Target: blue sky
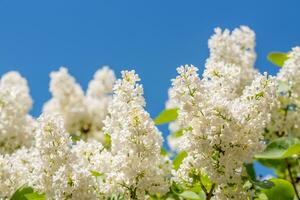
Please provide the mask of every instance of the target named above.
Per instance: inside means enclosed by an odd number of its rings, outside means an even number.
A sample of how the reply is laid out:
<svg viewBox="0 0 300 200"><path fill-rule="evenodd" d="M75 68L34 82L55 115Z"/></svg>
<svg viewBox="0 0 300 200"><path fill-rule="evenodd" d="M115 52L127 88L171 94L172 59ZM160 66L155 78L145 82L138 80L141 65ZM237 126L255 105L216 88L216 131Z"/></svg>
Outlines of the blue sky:
<svg viewBox="0 0 300 200"><path fill-rule="evenodd" d="M91 0L87 1L71 0L34 1L30 0L24 1L0 0L0 75L10 70L19 70L28 80L34 102L34 107L31 112L35 116L39 116L43 103L51 97L48 91L49 73L63 65L69 68L70 72L85 89L94 72L103 65L109 65L120 77L120 71L124 69L135 69L142 79L147 103L147 109L154 118L164 107L167 96L167 90L170 86L170 79L176 76L176 67L185 64L193 64L203 70L204 62L208 55L207 41L213 32L214 27L227 28L231 29L240 25L247 25L256 31L257 39L257 48L258 58L255 66L261 71L267 71L273 75L278 69L266 60L267 53L271 51L286 51L300 43L300 1L257 0L247 1L229 0L209 1L191 0L187 1L165 0L155 0L147 1L135 0L125 1ZM166 134L166 128L162 127L164 134Z"/></svg>

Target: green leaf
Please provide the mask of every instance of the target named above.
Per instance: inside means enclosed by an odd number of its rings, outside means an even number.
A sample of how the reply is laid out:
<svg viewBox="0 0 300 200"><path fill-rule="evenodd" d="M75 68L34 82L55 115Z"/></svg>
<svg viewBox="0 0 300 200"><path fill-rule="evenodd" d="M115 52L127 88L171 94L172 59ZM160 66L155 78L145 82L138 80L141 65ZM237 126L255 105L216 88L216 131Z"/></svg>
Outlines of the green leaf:
<svg viewBox="0 0 300 200"><path fill-rule="evenodd" d="M279 138L268 144L264 152L261 153L255 156L255 158L260 159L284 159L300 153L300 143L299 139L295 138L287 137L282 137L284 138Z"/></svg>
<svg viewBox="0 0 300 200"><path fill-rule="evenodd" d="M45 195L37 193L38 192L34 192L33 188L25 186L20 187L16 192L15 192L11 198L11 200L46 200Z"/></svg>
<svg viewBox="0 0 300 200"><path fill-rule="evenodd" d="M200 178L201 182L208 192L209 191L210 191L212 187L213 184L209 178L207 174L202 174Z"/></svg>
<svg viewBox="0 0 300 200"><path fill-rule="evenodd" d="M103 175L103 174L99 172L94 170L90 170L91 174L95 177L99 177Z"/></svg>
<svg viewBox="0 0 300 200"><path fill-rule="evenodd" d="M265 195L267 194L261 193L257 196L259 197L254 199L257 200L268 200L268 197Z"/></svg>
<svg viewBox="0 0 300 200"><path fill-rule="evenodd" d="M174 182L173 181L170 188L171 190L174 194L179 194L183 192L184 190L181 185L178 184Z"/></svg>
<svg viewBox="0 0 300 200"><path fill-rule="evenodd" d="M201 198L199 199L204 199L202 200L206 199L206 195L204 191L202 189L200 185L197 185L191 188L192 193L193 192L197 193L197 195Z"/></svg>
<svg viewBox="0 0 300 200"><path fill-rule="evenodd" d="M190 191L185 191L179 194L179 195L185 199L188 200L203 200L206 198L200 197L197 193Z"/></svg>
<svg viewBox="0 0 300 200"><path fill-rule="evenodd" d="M263 189L262 192L271 200L293 200L295 195L293 187L291 183L283 179L279 179L275 178L269 180L275 184L275 186L269 189Z"/></svg>
<svg viewBox="0 0 300 200"><path fill-rule="evenodd" d="M251 183L260 188L269 189L273 187L274 187L274 183L268 180L258 181L260 180L250 180Z"/></svg>
<svg viewBox="0 0 300 200"><path fill-rule="evenodd" d="M70 136L73 143L77 143L76 142L81 140L81 137L77 135L73 134L70 135Z"/></svg>
<svg viewBox="0 0 300 200"><path fill-rule="evenodd" d="M25 194L29 194L34 192L34 191L31 187L23 186L19 188L12 196L10 200L27 200L25 196Z"/></svg>
<svg viewBox="0 0 300 200"><path fill-rule="evenodd" d="M184 151L180 152L176 155L176 156L173 161L173 168L176 170L178 170L184 158L187 157L187 153Z"/></svg>
<svg viewBox="0 0 300 200"><path fill-rule="evenodd" d="M177 131L172 133L172 137L178 138L182 136L183 136L184 129L181 129Z"/></svg>
<svg viewBox="0 0 300 200"><path fill-rule="evenodd" d="M25 198L28 200L46 200L45 195L39 194L35 192L33 192L35 193L25 194Z"/></svg>
<svg viewBox="0 0 300 200"><path fill-rule="evenodd" d="M253 163L245 163L244 165L246 169L246 171L248 175L252 180L256 180L256 174L254 168Z"/></svg>
<svg viewBox="0 0 300 200"><path fill-rule="evenodd" d="M288 58L287 54L282 52L272 52L268 54L267 58L269 61L275 65L280 66L278 67L282 67L284 63Z"/></svg>
<svg viewBox="0 0 300 200"><path fill-rule="evenodd" d="M186 131L192 131L192 128L190 127L186 128L184 128L172 133L171 136L175 138L178 138L184 135Z"/></svg>
<svg viewBox="0 0 300 200"><path fill-rule="evenodd" d="M161 149L160 155L161 154L163 156L168 156L168 151L166 149L162 148Z"/></svg>
<svg viewBox="0 0 300 200"><path fill-rule="evenodd" d="M177 119L178 115L178 109L176 108L172 108L174 109L167 109L162 111L154 120L154 121L156 125L160 125L163 124L168 123Z"/></svg>
<svg viewBox="0 0 300 200"><path fill-rule="evenodd" d="M111 136L109 134L105 133L104 136L104 146L106 149L110 149L111 147Z"/></svg>

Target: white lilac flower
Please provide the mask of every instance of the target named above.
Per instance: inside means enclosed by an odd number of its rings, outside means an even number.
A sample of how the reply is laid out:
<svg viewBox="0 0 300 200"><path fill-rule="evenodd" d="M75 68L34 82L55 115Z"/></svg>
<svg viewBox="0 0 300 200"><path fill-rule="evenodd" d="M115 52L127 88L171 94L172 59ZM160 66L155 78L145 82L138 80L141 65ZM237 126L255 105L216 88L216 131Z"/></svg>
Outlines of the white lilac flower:
<svg viewBox="0 0 300 200"><path fill-rule="evenodd" d="M166 193L168 190L168 185L166 181L166 169L165 165L169 164L167 160L160 154L163 140L161 134L155 126L148 113L144 110L145 102L143 96L143 87L135 82L140 80L137 74L133 71L122 71L122 80L118 80L114 87L114 93L112 102L109 107L109 115L105 121L105 132L109 133L111 137L111 152L113 157L112 166L113 171L107 175L107 179L111 182L114 193L119 193L124 195L126 199L144 199L146 194Z"/></svg>
<svg viewBox="0 0 300 200"><path fill-rule="evenodd" d="M189 154L184 160L179 170L175 173L175 181L184 182L191 182L191 174L198 175L202 173L207 174L213 183L217 184L215 195L221 199L230 199L234 198L238 199L247 194L242 189L242 181L241 177L244 173L243 162L249 162L254 154L262 150L263 145L261 141L263 128L269 122L271 109L274 103L275 89L275 85L274 78L264 75L256 74L254 79L250 85L244 87L242 94L235 98L224 98L222 85L219 87L212 87L211 90L207 90L207 81L219 81L217 78L223 79L227 84L231 82L226 80L226 76L207 80L208 79L200 80L197 73L197 68L186 66L178 68L179 75L173 81L173 85L171 97L176 100L179 106L179 121L187 127L191 128L184 133L181 141L180 150L185 151ZM239 87L238 84L233 83L234 87Z"/></svg>
<svg viewBox="0 0 300 200"><path fill-rule="evenodd" d="M254 68L254 63L256 58L255 47L255 34L252 30L245 26L241 26L240 28L236 28L230 34L230 31L226 29L223 31L219 28L215 28L215 34L210 38L208 43L210 55L206 62L205 70L203 74L203 78L205 82L205 87L209 90L214 88L218 88L219 93L223 93L224 98L230 99L238 97L242 93L243 89L246 85L250 84L257 72Z"/></svg>
<svg viewBox="0 0 300 200"><path fill-rule="evenodd" d="M278 86L277 90L278 96L277 101L277 105L274 109L272 113L272 119L266 130L265 136L267 140L276 137L290 136L299 137L300 135L300 126L299 128L300 120L299 116L300 112L300 78L300 47L296 47L291 50L288 54L288 59L284 63L283 67L282 67L277 75L277 82Z"/></svg>
<svg viewBox="0 0 300 200"><path fill-rule="evenodd" d="M93 177L96 181L94 189L98 194L98 197L101 198L109 197L110 190L110 182L106 179L106 175L114 169L111 168L112 158L111 154L101 143L94 140L88 141L84 141L80 140L72 147L72 151L77 157L79 166L82 166L82 168L86 168L94 177Z"/></svg>
<svg viewBox="0 0 300 200"><path fill-rule="evenodd" d="M109 165L106 165L102 162L106 162L109 161L111 156L109 150L108 152L101 143L93 140L91 141L83 141L81 140L76 143L72 148L72 153L76 154L77 158L81 160L79 161L87 168L92 171L96 171L100 173L102 173L106 172L110 170Z"/></svg>
<svg viewBox="0 0 300 200"><path fill-rule="evenodd" d="M76 133L86 124L82 121L86 116L86 109L84 99L84 94L79 84L76 83L74 78L68 74L68 70L65 68L60 68L60 70L56 72L52 72L50 75L51 79L50 86L50 91L54 97L50 101L45 104L44 109L44 113L57 113L63 116L66 129L71 133Z"/></svg>
<svg viewBox="0 0 300 200"><path fill-rule="evenodd" d="M104 67L96 72L93 79L89 84L86 96L79 84L75 80L68 72L66 68L62 68L58 71L51 73L50 91L54 97L44 106L44 112L52 114L57 113L63 116L65 123L65 127L70 134L80 136L84 139L96 139L103 142L103 138L102 127L104 126L103 121L106 117L108 104L111 98L112 87L115 80L114 72L107 67Z"/></svg>
<svg viewBox="0 0 300 200"><path fill-rule="evenodd" d="M29 186L33 186L36 184L35 180L37 180L38 174L37 169L40 165L39 153L36 148L21 148L10 155L8 154L4 155L0 155L0 199L10 199L10 198L16 190L25 185Z"/></svg>
<svg viewBox="0 0 300 200"><path fill-rule="evenodd" d="M215 99L222 102L234 99L241 95L245 86L251 83L257 73L257 72L253 67L256 57L255 49L255 34L252 30L245 26L241 26L230 33L226 28L223 32L220 28L215 28L215 34L210 39L208 43L210 53L210 57L207 59L203 75L202 86L205 93L215 96ZM181 142L181 137L179 137L182 133L178 135L178 131L189 128L177 120L177 121L170 123L169 128L173 134L168 136L168 140L169 144L173 150L178 151L178 146ZM176 108L177 106L176 101L172 99L171 95L169 93L169 100L167 103L167 108ZM217 90L217 93L209 92ZM171 88L169 92L170 93L173 89Z"/></svg>
<svg viewBox="0 0 300 200"><path fill-rule="evenodd" d="M98 70L94 75L93 81L92 79L88 85L87 96L94 98L101 99L104 97L106 97L107 94L112 93L113 87L115 80L115 75L113 71L106 66L101 69Z"/></svg>
<svg viewBox="0 0 300 200"><path fill-rule="evenodd" d="M254 64L256 58L255 47L255 34L250 28L245 26L241 26L240 28L235 28L231 33L227 28L223 31L219 28L215 28L215 33L209 40L208 44L210 51L210 55L209 60L214 60L214 62L224 62L229 64L233 64L245 68L252 68Z"/></svg>
<svg viewBox="0 0 300 200"><path fill-rule="evenodd" d="M42 115L38 120L38 126L36 130L36 146L40 154L41 164L40 169L40 175L35 188L39 191L45 193L47 199L96 199L96 183L89 170L87 167L82 165L82 164L74 152L73 154L71 148L72 143L69 134L65 131L63 121L61 117L53 115Z"/></svg>
<svg viewBox="0 0 300 200"><path fill-rule="evenodd" d="M113 71L106 66L97 71L94 76L93 80L90 81L86 95L86 102L89 115L91 120L91 124L90 131L93 138L95 138L104 143L103 140L103 134L98 133L101 132L104 125L103 120L106 118L108 105L112 98L111 93L112 95L113 86L116 79Z"/></svg>
<svg viewBox="0 0 300 200"><path fill-rule="evenodd" d="M32 104L32 100L29 94L29 90L27 85L27 81L17 72L10 72L4 75L3 75L0 81L0 154L8 153L12 153L17 149L23 146L31 146L33 141L32 132L34 120L28 114Z"/></svg>

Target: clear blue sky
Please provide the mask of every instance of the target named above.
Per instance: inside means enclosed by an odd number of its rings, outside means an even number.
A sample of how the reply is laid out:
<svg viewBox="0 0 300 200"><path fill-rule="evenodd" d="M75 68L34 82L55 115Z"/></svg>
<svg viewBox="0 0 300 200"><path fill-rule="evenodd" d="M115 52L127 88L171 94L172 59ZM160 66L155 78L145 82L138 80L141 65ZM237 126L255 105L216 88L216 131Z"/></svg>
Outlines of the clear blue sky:
<svg viewBox="0 0 300 200"><path fill-rule="evenodd" d="M49 73L63 65L69 68L70 72L85 89L94 72L101 66L108 65L120 76L120 71L124 69L135 69L142 79L147 103L147 109L154 118L164 107L167 96L167 90L170 86L170 79L176 76L176 67L183 64L193 64L203 70L204 62L208 55L207 41L213 32L214 27L231 28L246 24L256 31L257 39L257 48L258 58L256 64L260 71L267 71L272 74L276 73L277 68L266 61L266 54L271 51L286 51L300 43L300 1L256 0L246 1L234 0L205 1L195 0L182 1L170 0L153 0L149 1L133 0L124 1L102 0L81 1L77 0L54 0L48 1L34 0L19 1L7 0L0 0L0 75L10 70L18 70L28 79L34 101L34 107L31 113L35 116L39 116L43 103L51 97L48 91ZM166 133L165 126L161 129Z"/></svg>

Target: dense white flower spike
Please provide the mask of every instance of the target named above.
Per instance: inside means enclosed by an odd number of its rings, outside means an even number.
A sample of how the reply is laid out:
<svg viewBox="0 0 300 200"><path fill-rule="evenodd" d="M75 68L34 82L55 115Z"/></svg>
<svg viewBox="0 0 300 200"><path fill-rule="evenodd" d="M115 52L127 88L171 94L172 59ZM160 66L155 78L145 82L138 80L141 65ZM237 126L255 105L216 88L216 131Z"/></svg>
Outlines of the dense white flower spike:
<svg viewBox="0 0 300 200"><path fill-rule="evenodd" d="M99 200L100 199L108 197L111 191L111 186L109 182L105 176L113 170L111 167L112 159L111 152L107 151L101 143L94 140L85 142L86 141L79 141L73 146L72 151L77 157L78 161L78 165L82 167L87 169L97 180L96 184L93 189L97 192Z"/></svg>
<svg viewBox="0 0 300 200"><path fill-rule="evenodd" d="M94 78L89 84L86 96L86 100L87 108L91 121L90 131L92 136L93 137L104 143L103 140L103 134L99 134L103 127L104 126L103 121L106 118L108 105L112 98L111 93L112 95L113 86L116 79L113 71L106 66L100 69L95 73Z"/></svg>
<svg viewBox="0 0 300 200"><path fill-rule="evenodd" d="M10 155L6 154L7 155L0 155L0 199L9 199L16 190L25 185L29 186L33 186L36 184L35 180L37 180L38 173L37 169L40 165L39 153L36 148L25 149L27 148L22 148Z"/></svg>
<svg viewBox="0 0 300 200"><path fill-rule="evenodd" d="M267 127L265 135L266 139L271 139L277 137L289 136L300 137L300 109L299 111L300 101L300 48L296 47L291 50L288 54L288 59L284 63L277 76L277 82L278 86L277 90L278 96L278 100L277 105L274 109L272 113L272 119L268 127Z"/></svg>
<svg viewBox="0 0 300 200"><path fill-rule="evenodd" d="M101 69L98 70L94 75L94 79L90 81L87 92L87 96L90 97L98 99L101 99L107 95L107 94L112 93L113 86L115 81L115 75L113 71L106 66Z"/></svg>
<svg viewBox="0 0 300 200"><path fill-rule="evenodd" d="M76 156L71 150L71 140L68 133L65 132L63 121L61 117L57 116L43 115L38 120L38 126L36 132L36 146L40 154L41 163L39 175L35 189L46 194L47 199L96 199L96 190L94 189L96 185L95 180L86 166L82 166L79 159Z"/></svg>
<svg viewBox="0 0 300 200"><path fill-rule="evenodd" d="M76 83L74 78L68 74L68 70L65 68L60 68L60 70L56 72L52 72L50 75L51 79L50 86L50 91L54 97L44 106L44 112L49 113L57 113L62 115L64 119L66 129L71 133L76 133L81 130L81 127L85 125L83 120L86 114L86 109L84 99L84 94L80 86Z"/></svg>
<svg viewBox="0 0 300 200"><path fill-rule="evenodd" d="M220 29L216 29L215 34L209 41L210 56L207 60L202 81L198 77L197 70L194 66L188 67L182 67L178 69L180 75L173 81L173 85L171 97L178 100L180 110L179 115L179 121L182 121L183 128L187 128L181 142L180 149L188 152L188 156L183 162L181 168L177 171L175 180L191 181L191 174L197 174L205 173L217 184L216 193L216 199L241 199L245 194L242 189L241 176L244 170L243 167L243 162L250 162L253 155L262 149L262 132L266 124L270 118L270 110L274 102L274 95L275 87L274 80L266 75L262 77L253 67L256 55L254 51L255 43L255 35L248 27L241 27L240 29L236 29L231 33L226 29L223 33Z"/></svg>
<svg viewBox="0 0 300 200"><path fill-rule="evenodd" d="M0 81L0 154L11 153L17 149L23 146L30 146L33 140L32 135L33 119L27 114L31 107L32 102L26 80L17 72L13 71L3 75Z"/></svg>
<svg viewBox="0 0 300 200"><path fill-rule="evenodd" d="M96 171L100 173L103 173L109 171L109 165L106 165L102 162L108 162L110 157L111 157L110 152L107 151L101 143L93 140L88 142L84 141L80 140L82 141L79 141L74 145L72 149L72 153L76 153L75 154L82 163L82 165L86 167L91 171Z"/></svg>
<svg viewBox="0 0 300 200"><path fill-rule="evenodd" d="M216 193L217 196L224 195L221 199L242 198L238 194L239 189L241 189L241 176L244 170L243 165L244 162L250 162L254 154L262 150L263 145L261 142L262 138L261 134L265 125L269 122L271 106L275 95L275 86L273 78L266 75L257 75L252 84L246 87L241 96L230 101L223 101L222 96L218 99L218 95L211 95L211 93L217 94L218 90L205 91L203 86L206 82L199 79L194 66L190 67L187 66L178 68L179 76L173 80L173 91L172 98L177 99L179 103L179 118L190 130L185 131L180 148L188 153L188 157L183 162L181 168L177 171L175 180L180 181L191 181L191 173L199 174L204 173L208 175L213 182L217 184L217 191L223 191L220 193Z"/></svg>
<svg viewBox="0 0 300 200"><path fill-rule="evenodd" d="M102 121L106 118L108 103L111 98L110 94L112 91L113 84L115 80L114 72L107 67L104 67L96 72L93 80L90 82L86 96L80 86L76 83L75 79L69 74L66 68L60 68L60 70L56 72L52 72L50 76L51 76L50 90L53 96L53 97L44 107L44 112L49 113L58 113L62 115L64 119L66 128L68 132L74 135L80 136L85 139L89 139L91 138L99 140L103 142L103 138L102 127L104 126Z"/></svg>
<svg viewBox="0 0 300 200"><path fill-rule="evenodd" d="M181 139L180 149L187 152L188 156L184 160L179 170L175 172L175 181L184 182L191 182L193 177L203 174L207 174L216 186L215 199L245 199L248 194L242 187L243 183L241 177L244 173L243 163L251 162L252 157L263 149L262 137L262 133L266 125L270 120L270 112L275 103L274 101L276 88L274 78L267 75L261 75L252 68L255 57L253 34L248 28L242 27L241 29L237 29L230 34L226 29L223 34L218 28L216 34L211 39L209 43L211 53L210 57L207 61L202 81L198 76L197 69L193 66L188 66L177 68L179 76L173 80L170 98L178 104L179 112L179 122L184 129L184 134Z"/></svg>
<svg viewBox="0 0 300 200"><path fill-rule="evenodd" d="M226 28L223 32L220 28L215 28L215 33L209 40L208 44L210 52L210 57L207 59L203 75L202 86L204 92L215 97L212 97L219 100L217 101L228 101L238 97L241 95L243 90L246 85L250 84L258 72L253 67L256 58L255 47L255 34L252 30L245 26L241 26L240 28L234 29L231 33ZM168 139L170 145L174 150L178 150L178 145L181 141L181 137L176 136L176 133L180 130L186 129L185 125L177 121L170 124L169 128L174 134L169 136ZM169 93L169 101L166 108L177 107L176 103ZM209 92L211 91L218 91L216 92Z"/></svg>
<svg viewBox="0 0 300 200"><path fill-rule="evenodd" d="M205 68L206 68L203 74L204 81L207 80L206 83L207 90L210 90L212 88L218 88L219 93L223 93L224 98L232 99L237 97L241 94L243 89L246 85L250 84L254 77L257 72L254 68L254 63L256 58L255 47L255 34L252 30L244 26L239 27L241 28L236 28L230 34L230 31L226 29L222 32L220 28L215 28L215 33L210 39L208 43L209 48L210 52L210 57L207 59ZM215 79L212 82L211 79Z"/></svg>
<svg viewBox="0 0 300 200"><path fill-rule="evenodd" d="M219 28L215 28L215 33L209 40L208 44L210 51L210 60L214 60L214 62L223 62L236 65L241 67L248 68L252 68L254 64L256 58L255 47L255 33L249 28L245 26L242 26L233 30L231 34L227 28L223 31Z"/></svg>
<svg viewBox="0 0 300 200"><path fill-rule="evenodd" d="M168 161L160 154L163 140L161 134L155 126L148 113L144 110L145 102L143 96L143 87L135 82L140 80L137 74L133 71L122 71L122 80L118 80L114 87L114 93L112 102L109 107L109 115L105 121L105 132L110 134L112 143L111 150L113 158L112 167L112 172L108 174L108 179L112 185L111 191L125 195L125 199L145 199L145 194L154 194L158 192L164 195L168 190L168 185L166 181L166 172L165 165L168 165Z"/></svg>

